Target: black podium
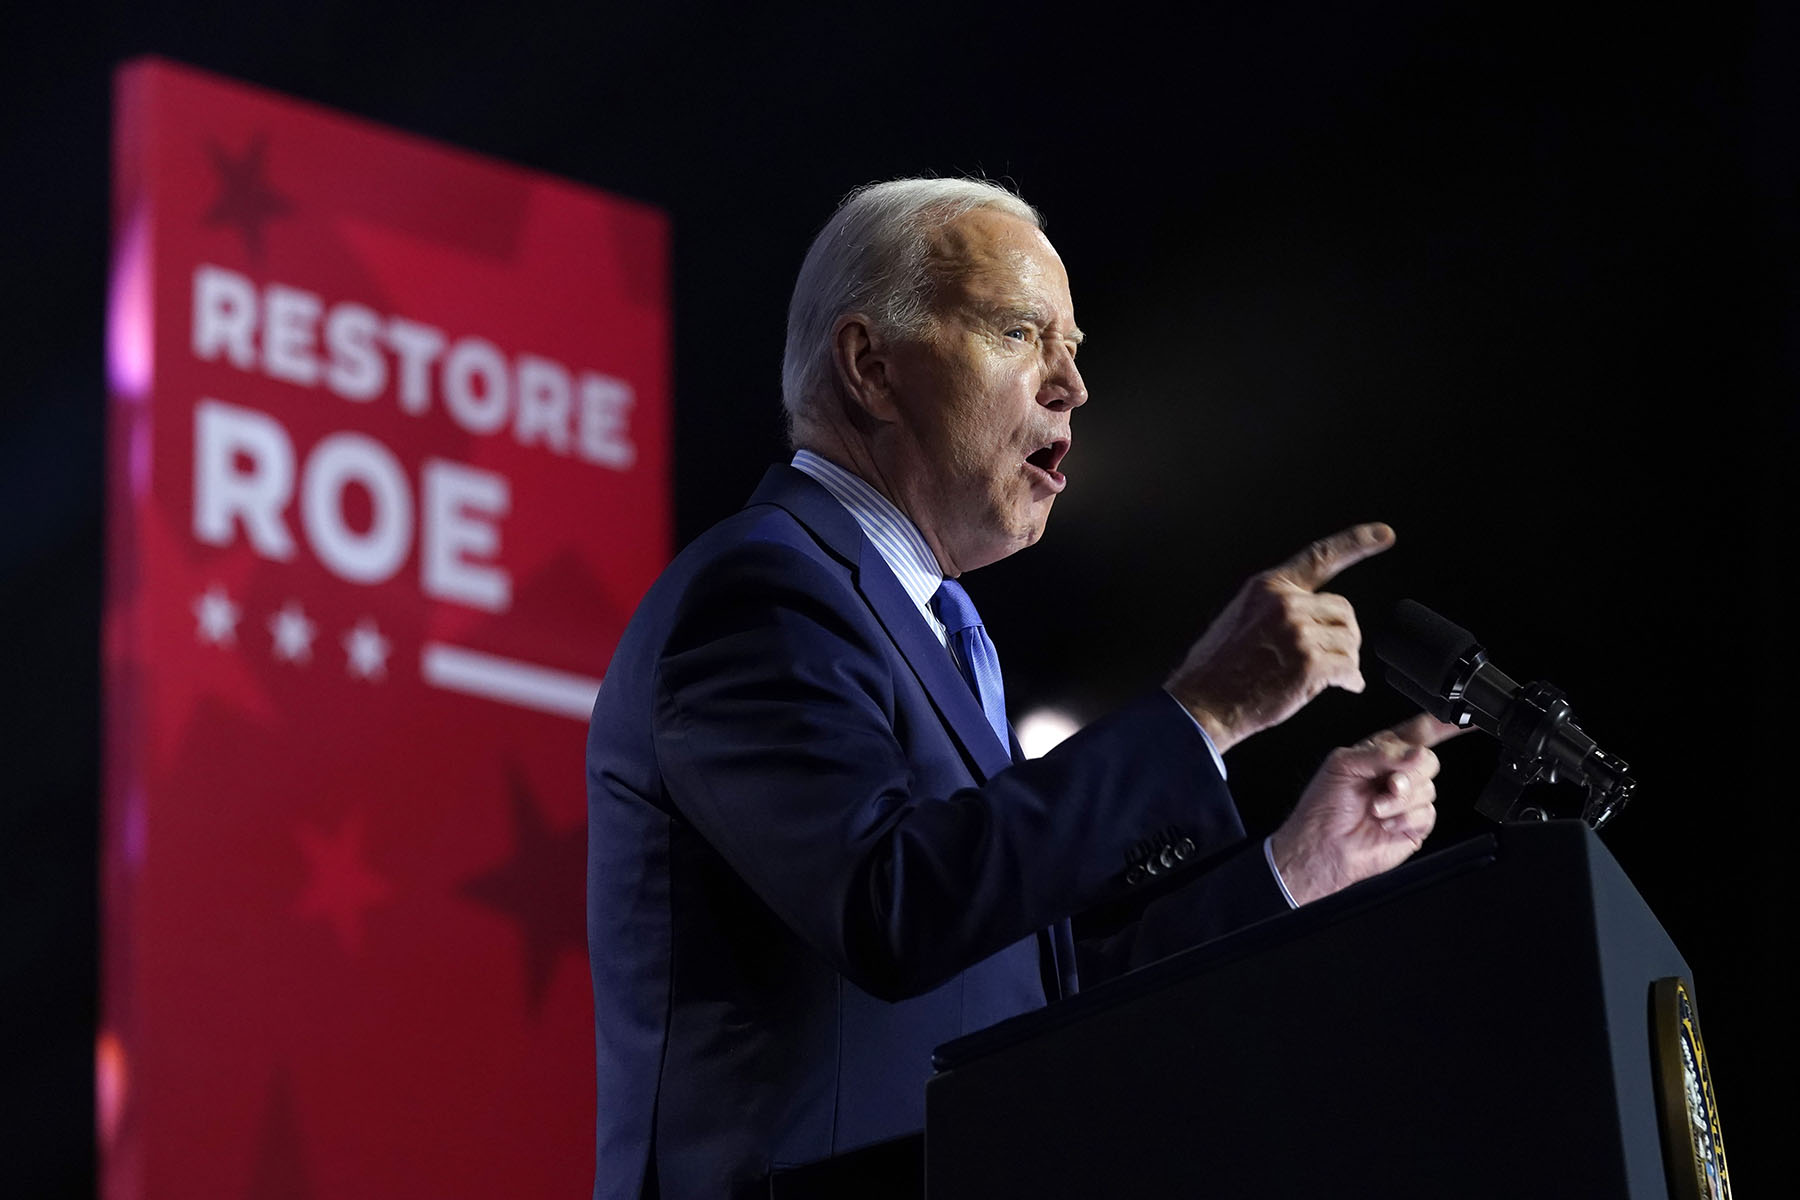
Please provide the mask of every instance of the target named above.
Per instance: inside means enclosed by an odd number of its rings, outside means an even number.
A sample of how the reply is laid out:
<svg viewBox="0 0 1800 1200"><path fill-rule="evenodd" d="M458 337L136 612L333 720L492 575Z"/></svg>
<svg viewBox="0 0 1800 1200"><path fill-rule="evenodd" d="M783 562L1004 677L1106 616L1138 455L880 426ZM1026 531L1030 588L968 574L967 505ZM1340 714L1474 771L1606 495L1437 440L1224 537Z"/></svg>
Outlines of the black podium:
<svg viewBox="0 0 1800 1200"><path fill-rule="evenodd" d="M1690 972L1612 856L1581 822L1505 826L1317 903L941 1048L927 1094L925 1173L929 1200L990 1198L1201 1197L1668 1198L1651 1027L1652 982Z"/></svg>

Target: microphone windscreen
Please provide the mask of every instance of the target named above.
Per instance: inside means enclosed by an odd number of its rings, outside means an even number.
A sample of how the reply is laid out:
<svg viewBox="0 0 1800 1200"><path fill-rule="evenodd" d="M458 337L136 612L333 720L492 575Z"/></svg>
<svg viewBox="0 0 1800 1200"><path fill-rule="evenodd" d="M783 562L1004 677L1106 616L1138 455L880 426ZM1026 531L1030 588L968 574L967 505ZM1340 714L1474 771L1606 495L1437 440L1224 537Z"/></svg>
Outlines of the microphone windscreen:
<svg viewBox="0 0 1800 1200"><path fill-rule="evenodd" d="M1408 599L1396 605L1387 624L1375 630L1370 640L1372 651L1388 666L1434 694L1441 696L1451 689L1459 660L1481 648L1471 633L1418 602Z"/></svg>

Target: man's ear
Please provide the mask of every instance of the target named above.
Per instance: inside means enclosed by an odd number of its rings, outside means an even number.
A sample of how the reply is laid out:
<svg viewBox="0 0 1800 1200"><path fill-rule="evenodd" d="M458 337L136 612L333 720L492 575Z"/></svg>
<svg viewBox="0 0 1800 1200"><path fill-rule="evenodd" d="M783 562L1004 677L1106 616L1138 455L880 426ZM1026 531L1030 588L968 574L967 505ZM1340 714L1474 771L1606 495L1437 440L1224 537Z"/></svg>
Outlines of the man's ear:
<svg viewBox="0 0 1800 1200"><path fill-rule="evenodd" d="M838 319L833 332L833 365L840 391L852 410L850 416L860 424L865 421L888 423L897 419L898 411L893 392L892 365L886 341L877 335L866 318L859 314L848 314Z"/></svg>

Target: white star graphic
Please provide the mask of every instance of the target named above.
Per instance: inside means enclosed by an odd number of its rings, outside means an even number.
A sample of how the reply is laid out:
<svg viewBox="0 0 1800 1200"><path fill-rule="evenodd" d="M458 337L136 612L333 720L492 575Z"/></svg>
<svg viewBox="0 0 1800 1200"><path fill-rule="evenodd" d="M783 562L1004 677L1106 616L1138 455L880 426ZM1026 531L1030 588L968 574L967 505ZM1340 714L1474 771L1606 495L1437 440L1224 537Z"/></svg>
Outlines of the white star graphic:
<svg viewBox="0 0 1800 1200"><path fill-rule="evenodd" d="M312 641L316 633L316 625L307 618L298 601L290 600L268 620L268 627L273 637L273 652L276 658L292 662L310 661Z"/></svg>
<svg viewBox="0 0 1800 1200"><path fill-rule="evenodd" d="M373 619L365 617L343 635L341 641L347 655L347 671L354 676L371 680L383 678L385 674L385 663L391 648L391 643L381 635Z"/></svg>
<svg viewBox="0 0 1800 1200"><path fill-rule="evenodd" d="M201 642L217 645L234 645L236 626L241 616L241 610L231 599L222 586L214 585L193 601L192 610L198 620L197 637Z"/></svg>

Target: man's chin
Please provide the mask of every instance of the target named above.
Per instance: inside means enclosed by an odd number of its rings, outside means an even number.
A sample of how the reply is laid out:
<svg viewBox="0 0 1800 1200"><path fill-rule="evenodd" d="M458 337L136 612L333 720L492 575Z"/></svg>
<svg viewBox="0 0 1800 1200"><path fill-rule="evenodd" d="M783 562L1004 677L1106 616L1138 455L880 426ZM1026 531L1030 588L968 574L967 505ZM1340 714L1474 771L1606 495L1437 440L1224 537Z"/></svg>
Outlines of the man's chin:
<svg viewBox="0 0 1800 1200"><path fill-rule="evenodd" d="M1054 496L1043 497L1015 498L1010 506L995 506L989 509L990 520L982 529L979 544L965 544L966 553L955 556L959 570L973 570L1009 556L1036 543L1044 535Z"/></svg>
<svg viewBox="0 0 1800 1200"><path fill-rule="evenodd" d="M1033 503L1029 511L1015 528L1002 557L1036 544L1042 537L1046 529L1053 497Z"/></svg>

